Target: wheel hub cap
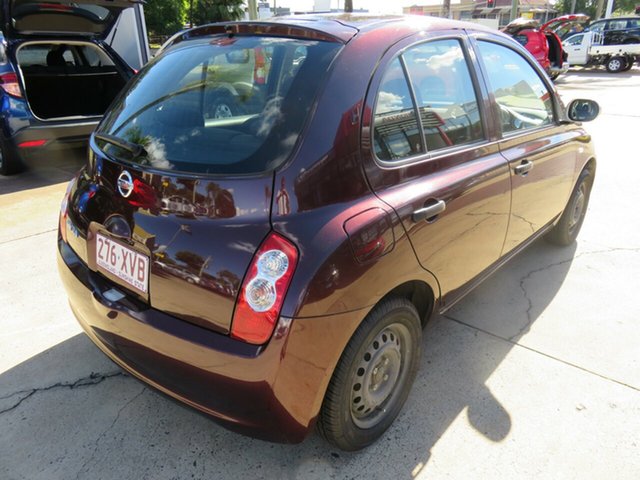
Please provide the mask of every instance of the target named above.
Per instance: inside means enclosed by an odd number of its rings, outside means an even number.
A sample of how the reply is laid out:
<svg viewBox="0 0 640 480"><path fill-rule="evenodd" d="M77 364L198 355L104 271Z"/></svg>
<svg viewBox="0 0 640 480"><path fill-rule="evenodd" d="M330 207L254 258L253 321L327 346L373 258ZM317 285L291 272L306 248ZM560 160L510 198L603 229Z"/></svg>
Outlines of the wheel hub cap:
<svg viewBox="0 0 640 480"><path fill-rule="evenodd" d="M386 405L393 395L402 372L403 362L403 344L400 333L390 326L380 332L367 348L356 370L351 391L351 414L355 424L362 428L368 428L377 422Z"/></svg>

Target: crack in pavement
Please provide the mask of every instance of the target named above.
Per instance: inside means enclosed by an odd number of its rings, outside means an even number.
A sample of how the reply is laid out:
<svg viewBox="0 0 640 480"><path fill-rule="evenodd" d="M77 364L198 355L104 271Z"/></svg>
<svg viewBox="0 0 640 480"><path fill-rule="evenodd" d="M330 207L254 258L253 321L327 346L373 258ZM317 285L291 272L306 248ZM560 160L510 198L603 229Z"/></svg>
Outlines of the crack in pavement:
<svg viewBox="0 0 640 480"><path fill-rule="evenodd" d="M610 253L620 251L640 252L640 247L636 248L632 247L611 247L603 250L599 250L583 252L568 259L553 263L537 269L529 271L525 276L521 277L519 284L519 287L522 291L524 297L528 304L525 312L527 319L526 323L521 327L517 333L507 338L507 340L512 341L517 337L521 336L530 327L533 322L531 315L531 311L533 307L533 303L525 287L525 282L531 278L535 274L563 264L569 263L583 256L589 255Z"/></svg>
<svg viewBox="0 0 640 480"><path fill-rule="evenodd" d="M113 428L119 419L123 411L140 397L146 390L146 386L143 385L140 391L133 397L122 406L118 411L115 417L109 426L97 437L93 443L94 448L92 452L81 466L76 475L76 480L78 480L89 464L93 460L96 453L99 447L99 443L102 438Z"/></svg>
<svg viewBox="0 0 640 480"><path fill-rule="evenodd" d="M19 391L0 397L0 400L4 400L18 395L22 395L17 402L11 406L0 411L0 415L11 411L19 407L23 402L37 393L47 391L54 389L63 388L73 389L87 386L91 386L99 384L108 379L116 377L129 377L124 371L118 371L105 374L103 374L92 372L89 376L81 378L73 382L59 382L46 387L41 387Z"/></svg>

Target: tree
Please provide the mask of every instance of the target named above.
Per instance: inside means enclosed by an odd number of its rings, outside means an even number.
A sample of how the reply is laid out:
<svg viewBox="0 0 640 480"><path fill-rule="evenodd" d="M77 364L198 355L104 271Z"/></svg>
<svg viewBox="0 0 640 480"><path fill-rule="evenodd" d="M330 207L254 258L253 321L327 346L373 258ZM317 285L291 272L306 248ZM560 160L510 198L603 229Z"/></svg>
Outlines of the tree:
<svg viewBox="0 0 640 480"><path fill-rule="evenodd" d="M144 5L144 10L147 28L152 35L170 35L182 29L184 24L187 9L186 4L183 0L178 1L174 0L148 0Z"/></svg>
<svg viewBox="0 0 640 480"><path fill-rule="evenodd" d="M193 0L193 20L194 24L199 25L215 22L238 20L242 18L244 14L243 4L245 0Z"/></svg>
<svg viewBox="0 0 640 480"><path fill-rule="evenodd" d="M351 0L345 0L344 5L344 11L347 13L353 12L353 1Z"/></svg>
<svg viewBox="0 0 640 480"><path fill-rule="evenodd" d="M185 264L195 271L197 271L205 264L205 259L201 256L195 253L188 251L179 251L175 254L175 258L179 261Z"/></svg>
<svg viewBox="0 0 640 480"><path fill-rule="evenodd" d="M589 16L592 21L604 15L604 9L606 6L606 1L604 1L602 6L603 8L598 17L596 16L596 12L598 5L598 0L558 0L555 4L556 9L558 10L559 14L578 13L583 13ZM632 14L634 6L638 0L615 0L614 9L613 13L616 15ZM575 8L573 12L571 7L575 1Z"/></svg>

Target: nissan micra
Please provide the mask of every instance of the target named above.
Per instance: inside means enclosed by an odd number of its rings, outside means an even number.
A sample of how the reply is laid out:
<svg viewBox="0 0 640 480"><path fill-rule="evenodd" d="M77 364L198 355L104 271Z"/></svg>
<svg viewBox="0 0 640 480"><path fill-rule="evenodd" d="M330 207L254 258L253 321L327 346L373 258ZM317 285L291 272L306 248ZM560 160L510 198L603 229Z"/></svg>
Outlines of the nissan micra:
<svg viewBox="0 0 640 480"><path fill-rule="evenodd" d="M74 314L92 341L122 368L155 388L211 416L232 429L272 441L299 442L317 425L325 439L345 450L361 449L379 438L392 423L408 397L420 360L422 328L432 313L445 311L505 262L541 236L561 246L574 242L585 214L597 166L589 135L578 122L594 119L599 107L590 100L576 100L565 108L546 74L529 54L510 38L481 26L433 18L345 16L304 16L263 23L239 22L204 26L178 34L117 98L92 137L86 165L70 183L61 207L57 250L59 268Z"/></svg>

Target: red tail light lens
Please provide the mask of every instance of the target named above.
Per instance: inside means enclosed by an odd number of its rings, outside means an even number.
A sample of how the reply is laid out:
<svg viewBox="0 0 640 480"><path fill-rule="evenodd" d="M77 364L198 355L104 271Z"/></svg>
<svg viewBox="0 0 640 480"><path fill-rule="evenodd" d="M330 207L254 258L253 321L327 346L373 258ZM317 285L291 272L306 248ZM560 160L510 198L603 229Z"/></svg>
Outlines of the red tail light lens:
<svg viewBox="0 0 640 480"><path fill-rule="evenodd" d="M46 140L44 139L40 139L42 140L38 140L26 141L18 144L19 149L20 148L31 148L44 146L46 144Z"/></svg>
<svg viewBox="0 0 640 480"><path fill-rule="evenodd" d="M272 232L264 241L253 258L239 295L234 314L231 332L232 337L254 344L260 345L268 341L272 334L279 315L284 299L297 264L298 254L296 247L284 237Z"/></svg>
<svg viewBox="0 0 640 480"><path fill-rule="evenodd" d="M10 72L11 73L0 74L0 86L4 91L10 95L17 97L22 97L22 93L20 87L16 73Z"/></svg>

